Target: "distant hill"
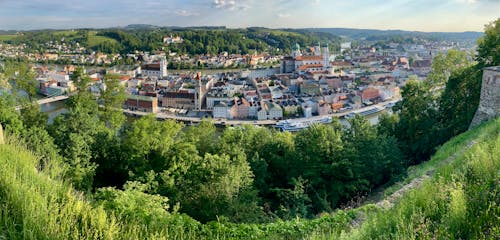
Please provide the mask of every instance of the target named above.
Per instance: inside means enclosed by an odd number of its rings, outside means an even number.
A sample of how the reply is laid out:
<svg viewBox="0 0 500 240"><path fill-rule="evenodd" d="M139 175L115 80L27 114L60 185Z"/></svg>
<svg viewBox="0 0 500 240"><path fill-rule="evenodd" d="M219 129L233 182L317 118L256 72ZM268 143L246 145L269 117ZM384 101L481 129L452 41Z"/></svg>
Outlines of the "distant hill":
<svg viewBox="0 0 500 240"><path fill-rule="evenodd" d="M161 27L153 25L147 24L131 24L124 27L123 28L123 29L130 30L134 30L151 29L157 29Z"/></svg>
<svg viewBox="0 0 500 240"><path fill-rule="evenodd" d="M485 33L479 32L423 32L415 31L393 30L386 30L364 29L338 28L307 28L307 30L314 32L320 32L329 33L334 35L353 39L357 40L361 39L365 39L369 40L372 39L376 40L380 38L387 37L402 36L419 37L432 38L440 40L475 40L482 36Z"/></svg>

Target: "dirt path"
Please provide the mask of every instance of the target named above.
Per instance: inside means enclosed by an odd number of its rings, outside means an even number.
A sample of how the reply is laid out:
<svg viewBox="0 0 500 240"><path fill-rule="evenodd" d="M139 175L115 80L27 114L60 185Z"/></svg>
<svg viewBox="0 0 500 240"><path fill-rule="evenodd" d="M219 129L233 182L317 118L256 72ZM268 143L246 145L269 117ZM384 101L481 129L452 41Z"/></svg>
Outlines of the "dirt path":
<svg viewBox="0 0 500 240"><path fill-rule="evenodd" d="M405 185L401 188L389 196L382 200L377 202L375 205L384 209L388 209L392 208L397 201L406 193L414 189L419 187L423 181L433 176L437 168L445 164L451 163L455 160L457 156L462 154L473 146L478 143L475 141L470 141L466 146L466 147L457 152L450 156L446 159L442 161L433 168L429 170L423 175L414 179L409 183Z"/></svg>

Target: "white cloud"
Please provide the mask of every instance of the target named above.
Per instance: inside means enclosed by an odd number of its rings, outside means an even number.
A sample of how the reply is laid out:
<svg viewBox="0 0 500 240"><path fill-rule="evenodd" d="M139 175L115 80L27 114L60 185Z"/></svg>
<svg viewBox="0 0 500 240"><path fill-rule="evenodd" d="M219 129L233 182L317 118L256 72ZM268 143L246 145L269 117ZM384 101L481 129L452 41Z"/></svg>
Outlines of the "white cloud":
<svg viewBox="0 0 500 240"><path fill-rule="evenodd" d="M478 0L455 0L460 3L473 4L478 2Z"/></svg>
<svg viewBox="0 0 500 240"><path fill-rule="evenodd" d="M236 0L214 0L213 2L213 6L218 9L224 9L232 11L237 10L246 10L250 7L248 5L244 4L240 1L237 2Z"/></svg>
<svg viewBox="0 0 500 240"><path fill-rule="evenodd" d="M185 10L178 10L174 12L176 13L174 14L185 17L192 16L197 16L201 15L197 12L193 12Z"/></svg>
<svg viewBox="0 0 500 240"><path fill-rule="evenodd" d="M280 18L287 18L291 16L291 14L287 13L280 13L276 15Z"/></svg>

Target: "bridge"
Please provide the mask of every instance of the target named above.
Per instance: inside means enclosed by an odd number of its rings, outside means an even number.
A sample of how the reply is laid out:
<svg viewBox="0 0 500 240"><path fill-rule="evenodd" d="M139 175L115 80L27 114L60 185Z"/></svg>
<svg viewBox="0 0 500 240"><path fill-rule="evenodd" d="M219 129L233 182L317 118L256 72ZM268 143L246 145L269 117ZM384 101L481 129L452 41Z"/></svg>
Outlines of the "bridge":
<svg viewBox="0 0 500 240"><path fill-rule="evenodd" d="M49 103L61 101L65 100L69 98L69 96L65 95L59 95L61 96L57 96L49 97L37 100L37 104L40 105L47 104ZM15 110L19 110L23 107L21 106L16 106Z"/></svg>

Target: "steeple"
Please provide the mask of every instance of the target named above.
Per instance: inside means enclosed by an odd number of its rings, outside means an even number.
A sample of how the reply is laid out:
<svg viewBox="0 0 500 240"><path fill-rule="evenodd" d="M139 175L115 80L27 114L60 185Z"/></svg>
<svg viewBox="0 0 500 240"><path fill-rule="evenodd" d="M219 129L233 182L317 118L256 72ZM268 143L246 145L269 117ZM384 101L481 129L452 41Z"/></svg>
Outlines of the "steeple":
<svg viewBox="0 0 500 240"><path fill-rule="evenodd" d="M167 71L167 63L166 58L162 58L160 62L160 73L161 77L167 77L168 72Z"/></svg>
<svg viewBox="0 0 500 240"><path fill-rule="evenodd" d="M325 48L324 46L322 53L323 53L323 66L324 70L328 70L330 67L330 57L329 46L327 43Z"/></svg>
<svg viewBox="0 0 500 240"><path fill-rule="evenodd" d="M323 55L321 53L321 46L319 41L318 44L318 45L314 47L314 52L315 56L319 56Z"/></svg>
<svg viewBox="0 0 500 240"><path fill-rule="evenodd" d="M294 58L298 58L296 57L302 56L300 48L300 45L297 43L296 43L292 51L292 57Z"/></svg>

